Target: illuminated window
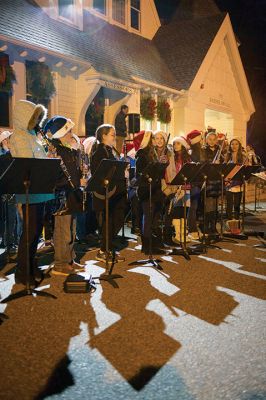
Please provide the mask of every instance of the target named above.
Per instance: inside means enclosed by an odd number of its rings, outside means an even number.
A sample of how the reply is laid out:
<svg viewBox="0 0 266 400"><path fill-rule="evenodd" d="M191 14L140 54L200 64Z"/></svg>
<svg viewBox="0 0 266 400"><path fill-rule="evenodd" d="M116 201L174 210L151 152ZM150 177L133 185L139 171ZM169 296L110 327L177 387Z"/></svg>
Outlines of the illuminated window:
<svg viewBox="0 0 266 400"><path fill-rule="evenodd" d="M106 0L93 0L93 7L97 12L101 12L100 13L105 15L106 13Z"/></svg>
<svg viewBox="0 0 266 400"><path fill-rule="evenodd" d="M125 12L126 14L125 7L125 0L112 0L112 18L116 21L120 23L125 25Z"/></svg>
<svg viewBox="0 0 266 400"><path fill-rule="evenodd" d="M131 20L131 27L137 30L140 30L140 0L131 0L131 6L130 10Z"/></svg>
<svg viewBox="0 0 266 400"><path fill-rule="evenodd" d="M67 19L71 21L73 20L74 10L74 0L58 0L58 6L59 16L60 16Z"/></svg>

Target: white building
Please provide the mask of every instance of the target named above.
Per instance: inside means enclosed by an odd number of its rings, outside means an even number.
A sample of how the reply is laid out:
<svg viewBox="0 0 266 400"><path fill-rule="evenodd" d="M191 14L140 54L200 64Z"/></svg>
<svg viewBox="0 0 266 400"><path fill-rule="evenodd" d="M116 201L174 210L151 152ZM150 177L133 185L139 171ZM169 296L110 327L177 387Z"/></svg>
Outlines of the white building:
<svg viewBox="0 0 266 400"><path fill-rule="evenodd" d="M52 72L56 89L56 94L49 103L49 115L64 115L74 120L76 124L76 132L81 136L85 135L88 108L99 91L104 98L104 122L112 123L122 104L128 104L131 113L140 113L140 96L149 94L156 99L162 97L168 100L173 111L171 122L167 125L161 124L155 118L152 122L141 119L141 127L155 129L161 127L174 135L184 134L194 129L204 130L209 124L222 132L227 132L229 137L237 137L245 144L247 122L255 110L238 50L238 44L232 28L229 16L220 12L212 0L181 0L176 13L168 24L162 26L153 0L5 0L1 5L0 44L0 52L9 56L9 60L16 74L17 82L13 86L13 93L9 96L0 93L2 108L8 110L9 116L5 124L0 120L0 126L12 128L12 107L15 101L27 97L26 88L26 60L34 60L47 64ZM92 134L87 125L87 133Z"/></svg>

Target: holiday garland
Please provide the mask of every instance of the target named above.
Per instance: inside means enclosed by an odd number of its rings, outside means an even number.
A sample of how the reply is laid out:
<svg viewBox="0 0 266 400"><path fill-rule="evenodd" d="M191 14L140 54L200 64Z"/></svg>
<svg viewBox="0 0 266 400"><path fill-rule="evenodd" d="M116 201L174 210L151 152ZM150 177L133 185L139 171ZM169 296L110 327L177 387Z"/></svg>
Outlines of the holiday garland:
<svg viewBox="0 0 266 400"><path fill-rule="evenodd" d="M157 119L161 122L167 124L171 122L171 116L172 110L170 109L170 105L167 100L163 99L159 99L158 101L157 108Z"/></svg>
<svg viewBox="0 0 266 400"><path fill-rule="evenodd" d="M53 80L53 77L49 68L46 64L40 62L30 61L26 61L26 74L27 88L27 92L31 97L32 101L36 103L42 102L46 102L51 99L51 98L56 92Z"/></svg>
<svg viewBox="0 0 266 400"><path fill-rule="evenodd" d="M150 96L144 96L141 98L140 105L140 113L143 119L152 121L155 117L156 107L156 101Z"/></svg>
<svg viewBox="0 0 266 400"><path fill-rule="evenodd" d="M0 54L0 92L6 92L10 93L12 90L13 83L17 81L16 80L15 74L13 69L10 65L9 63L9 59L8 55L4 54Z"/></svg>

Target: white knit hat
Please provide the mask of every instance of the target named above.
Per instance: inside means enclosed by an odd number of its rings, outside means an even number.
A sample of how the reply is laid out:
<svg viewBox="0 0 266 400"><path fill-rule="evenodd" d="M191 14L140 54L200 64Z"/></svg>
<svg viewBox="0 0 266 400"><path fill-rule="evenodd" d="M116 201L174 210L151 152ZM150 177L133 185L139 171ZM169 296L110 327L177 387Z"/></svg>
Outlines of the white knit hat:
<svg viewBox="0 0 266 400"><path fill-rule="evenodd" d="M85 139L84 140L82 144L83 144L85 152L89 157L92 149L92 147L96 141L96 138L93 136L89 137L88 137Z"/></svg>
<svg viewBox="0 0 266 400"><path fill-rule="evenodd" d="M4 140L8 138L8 137L12 135L13 132L8 131L4 131L0 133L0 143Z"/></svg>
<svg viewBox="0 0 266 400"><path fill-rule="evenodd" d="M166 132L160 130L156 130L154 133L154 137L155 137L160 134L163 138L166 144L167 141L167 138L168 136Z"/></svg>

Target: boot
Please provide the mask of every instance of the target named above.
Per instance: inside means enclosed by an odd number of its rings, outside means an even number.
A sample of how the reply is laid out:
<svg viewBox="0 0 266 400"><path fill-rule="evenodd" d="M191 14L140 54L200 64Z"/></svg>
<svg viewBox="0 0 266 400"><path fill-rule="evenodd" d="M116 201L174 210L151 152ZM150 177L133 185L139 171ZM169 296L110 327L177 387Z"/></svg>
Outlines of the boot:
<svg viewBox="0 0 266 400"><path fill-rule="evenodd" d="M182 218L180 219L173 219L172 223L174 227L175 231L175 236L171 239L176 243L184 243L184 219ZM191 240L188 236L188 231L186 231L186 242L190 242Z"/></svg>
<svg viewBox="0 0 266 400"><path fill-rule="evenodd" d="M169 228L165 228L163 235L163 243L169 246L173 246L176 244L174 243L172 238L174 233L172 227L167 227Z"/></svg>
<svg viewBox="0 0 266 400"><path fill-rule="evenodd" d="M173 228L174 226L175 233L173 237L172 238L173 242L177 243L178 245L181 241L182 242L181 224L181 219L173 219L172 222Z"/></svg>
<svg viewBox="0 0 266 400"><path fill-rule="evenodd" d="M209 224L209 231L210 235L214 236L218 236L219 234L219 233L216 228L216 212L210 212L209 219L210 217Z"/></svg>

